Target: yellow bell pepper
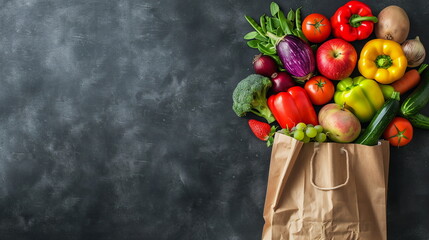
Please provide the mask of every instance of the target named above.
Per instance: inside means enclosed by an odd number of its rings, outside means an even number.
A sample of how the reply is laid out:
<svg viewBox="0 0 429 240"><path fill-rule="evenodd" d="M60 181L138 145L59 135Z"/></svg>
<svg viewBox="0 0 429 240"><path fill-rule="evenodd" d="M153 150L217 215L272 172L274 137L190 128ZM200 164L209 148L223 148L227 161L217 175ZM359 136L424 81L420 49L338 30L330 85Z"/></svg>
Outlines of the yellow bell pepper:
<svg viewBox="0 0 429 240"><path fill-rule="evenodd" d="M367 42L361 51L360 58L358 62L358 68L360 73L366 78L373 79L382 84L389 84L401 78L405 73L407 66L407 60L400 44L391 40L379 39L374 39Z"/></svg>

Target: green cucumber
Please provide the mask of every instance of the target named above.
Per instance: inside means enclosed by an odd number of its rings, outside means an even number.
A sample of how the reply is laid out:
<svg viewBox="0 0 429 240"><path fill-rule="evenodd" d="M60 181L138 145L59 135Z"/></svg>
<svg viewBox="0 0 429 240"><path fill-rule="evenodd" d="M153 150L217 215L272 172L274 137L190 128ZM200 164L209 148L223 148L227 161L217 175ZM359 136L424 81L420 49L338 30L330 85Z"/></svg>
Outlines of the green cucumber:
<svg viewBox="0 0 429 240"><path fill-rule="evenodd" d="M405 116L409 116L417 114L422 109L426 106L429 101L429 71L424 71L424 72L421 77L422 79L420 83L416 89L411 93L403 103L401 107L401 114Z"/></svg>
<svg viewBox="0 0 429 240"><path fill-rule="evenodd" d="M413 126L419 128L429 130L429 117L419 113L417 113L417 114L405 117L411 122L411 123Z"/></svg>
<svg viewBox="0 0 429 240"><path fill-rule="evenodd" d="M368 126L355 142L355 143L372 146L377 144L381 136L389 124L393 119L396 115L399 110L400 106L399 99L399 93L395 91L392 95L391 99L387 100L382 107L378 110L376 114L371 121Z"/></svg>

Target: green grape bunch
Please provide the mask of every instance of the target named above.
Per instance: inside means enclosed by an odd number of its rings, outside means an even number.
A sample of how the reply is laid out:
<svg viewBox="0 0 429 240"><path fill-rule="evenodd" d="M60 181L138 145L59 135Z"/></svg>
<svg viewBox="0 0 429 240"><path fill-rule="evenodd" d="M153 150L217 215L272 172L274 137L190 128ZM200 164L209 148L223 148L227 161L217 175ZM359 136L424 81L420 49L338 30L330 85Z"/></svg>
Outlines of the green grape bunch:
<svg viewBox="0 0 429 240"><path fill-rule="evenodd" d="M302 122L301 122L296 125L296 126L289 130L290 129L283 129L278 132L280 132L294 138L299 141L303 141L304 143L313 142L325 142L327 138L323 128L320 124L315 126L311 124L306 124Z"/></svg>

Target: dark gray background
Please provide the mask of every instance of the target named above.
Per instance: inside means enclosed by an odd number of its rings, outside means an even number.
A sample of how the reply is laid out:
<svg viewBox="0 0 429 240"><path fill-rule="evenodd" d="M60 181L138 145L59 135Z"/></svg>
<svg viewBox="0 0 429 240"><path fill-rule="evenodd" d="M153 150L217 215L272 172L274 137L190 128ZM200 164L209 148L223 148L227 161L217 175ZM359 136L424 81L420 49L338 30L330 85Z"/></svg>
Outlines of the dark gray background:
<svg viewBox="0 0 429 240"><path fill-rule="evenodd" d="M246 118L238 118L231 109L231 94L237 82L252 72L251 59L257 52L247 46L241 36L252 30L244 18L245 13L255 18L269 11L270 1L220 0L73 0L0 0L0 239L217 239L239 240L260 239L263 222L262 214L271 149L253 136L248 127ZM406 147L392 150L389 181L388 216L389 240L429 240L429 151L426 147L429 131L418 130L412 143ZM420 36L425 45L429 46L427 23L429 19L429 2L423 1L403 1L379 1L369 3L376 14L387 5L396 3L408 11L412 27L409 37ZM283 1L278 3L285 10L303 6L303 15L316 12L331 16L345 1ZM356 44L358 52L363 41Z"/></svg>

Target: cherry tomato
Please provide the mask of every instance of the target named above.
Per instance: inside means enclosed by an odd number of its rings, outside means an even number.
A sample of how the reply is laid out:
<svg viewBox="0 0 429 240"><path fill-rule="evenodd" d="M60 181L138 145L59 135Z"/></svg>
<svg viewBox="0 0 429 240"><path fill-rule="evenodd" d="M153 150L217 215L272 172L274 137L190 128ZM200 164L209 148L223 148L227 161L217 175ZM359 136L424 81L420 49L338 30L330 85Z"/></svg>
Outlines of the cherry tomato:
<svg viewBox="0 0 429 240"><path fill-rule="evenodd" d="M321 76L315 76L308 80L305 84L304 88L307 92L309 96L312 103L316 105L322 105L327 103L333 98L335 90L335 88L333 84L330 80L325 77Z"/></svg>
<svg viewBox="0 0 429 240"><path fill-rule="evenodd" d="M392 121L387 127L383 134L384 139L388 140L392 146L396 146L398 147L407 145L412 139L413 137L413 128L411 123L406 119L402 117L395 117Z"/></svg>
<svg viewBox="0 0 429 240"><path fill-rule="evenodd" d="M309 15L303 20L302 25L302 30L306 38L311 42L315 43L319 43L324 41L330 36L331 30L331 26L330 22L328 18L321 14L315 13Z"/></svg>

